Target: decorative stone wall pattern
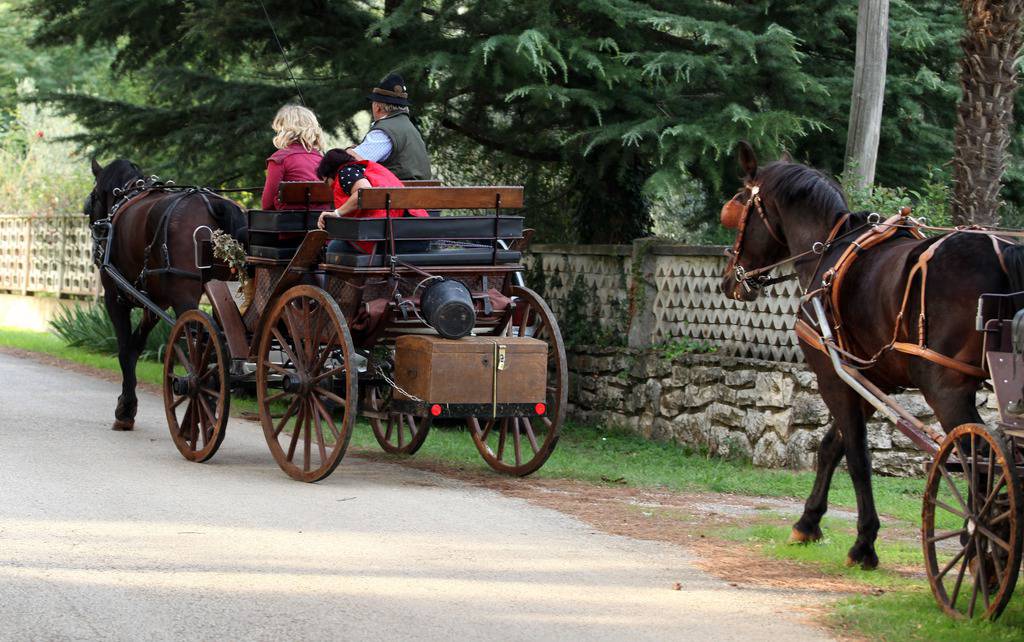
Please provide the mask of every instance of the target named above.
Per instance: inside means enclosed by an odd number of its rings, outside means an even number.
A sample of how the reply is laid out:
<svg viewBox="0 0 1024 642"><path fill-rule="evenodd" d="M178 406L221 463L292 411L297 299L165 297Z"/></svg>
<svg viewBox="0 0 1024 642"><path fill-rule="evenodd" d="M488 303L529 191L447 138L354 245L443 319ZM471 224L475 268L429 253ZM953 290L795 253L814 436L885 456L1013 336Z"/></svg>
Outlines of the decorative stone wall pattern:
<svg viewBox="0 0 1024 642"><path fill-rule="evenodd" d="M91 242L88 220L82 215L39 216L0 215L0 290L19 294L40 293L79 296L96 296L99 291L98 274L91 260Z"/></svg>
<svg viewBox="0 0 1024 642"><path fill-rule="evenodd" d="M795 280L779 283L754 303L741 303L724 296L719 289L726 262L723 246L687 246L640 239L631 246L536 245L527 259L532 280L542 273L544 281L540 286L557 315L565 315L569 291L579 275L595 301L589 312L596 323L606 328L617 324L626 326L630 346L639 348L673 341L683 337L707 342L715 346L719 354L792 363L803 362L796 336L792 330L799 301L799 286ZM632 316L628 316L631 292L634 298Z"/></svg>
<svg viewBox="0 0 1024 642"><path fill-rule="evenodd" d="M571 419L582 422L625 427L651 439L685 444L721 456L749 459L758 466L809 470L815 466L817 449L830 421L830 415L818 392L815 376L802 365L716 355L688 355L669 361L657 350L602 348L578 348L569 355L570 382L568 411ZM906 476L920 474L928 458L888 421L874 419L869 423L868 432L874 470L880 474ZM924 422L935 424L935 416L917 393L895 395L898 401ZM984 406L989 398L979 392L979 405ZM983 416L992 415L992 409L982 407Z"/></svg>

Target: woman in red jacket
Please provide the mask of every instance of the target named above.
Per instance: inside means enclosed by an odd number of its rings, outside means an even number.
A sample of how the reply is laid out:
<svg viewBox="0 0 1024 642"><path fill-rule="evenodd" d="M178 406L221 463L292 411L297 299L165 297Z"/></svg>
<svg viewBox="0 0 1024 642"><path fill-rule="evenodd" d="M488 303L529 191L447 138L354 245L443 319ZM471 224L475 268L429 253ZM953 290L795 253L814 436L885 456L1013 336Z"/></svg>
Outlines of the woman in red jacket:
<svg viewBox="0 0 1024 642"><path fill-rule="evenodd" d="M266 179L262 197L262 209L267 210L276 210L292 208L303 209L302 205L289 206L281 203L278 197L279 184L283 181L318 181L316 170L322 158L322 150L325 145L324 134L314 113L307 108L297 105L286 105L277 112L272 124L275 135L273 142L277 151L267 159Z"/></svg>
<svg viewBox="0 0 1024 642"><path fill-rule="evenodd" d="M402 187L403 183L389 170L376 162L356 159L345 150L333 149L326 153L317 169L318 178L323 179L333 186L336 210L323 212L318 221L319 228L324 230L326 219L330 217L371 218L383 218L387 216L387 210L370 210L358 208L358 190L369 187ZM406 216L427 217L428 213L422 209L410 209L400 213L392 210L391 216ZM426 243L414 242L414 246L406 242L400 244L399 251L424 251ZM375 242L354 242L361 253L373 253ZM327 248L328 252L346 252L345 242L334 240Z"/></svg>

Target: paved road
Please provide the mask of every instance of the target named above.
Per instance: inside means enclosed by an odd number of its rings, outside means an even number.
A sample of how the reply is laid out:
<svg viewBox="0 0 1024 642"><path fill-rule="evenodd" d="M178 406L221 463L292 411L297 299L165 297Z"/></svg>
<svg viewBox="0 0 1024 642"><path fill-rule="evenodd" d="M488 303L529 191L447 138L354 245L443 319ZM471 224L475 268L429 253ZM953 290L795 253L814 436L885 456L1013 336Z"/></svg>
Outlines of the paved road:
<svg viewBox="0 0 1024 642"><path fill-rule="evenodd" d="M347 459L333 476L318 485L290 481L275 465L255 424L234 420L223 447L211 463L200 465L182 460L169 439L159 398L143 394L136 431L122 434L109 430L116 385L0 354L0 640L176 639L217 640L252 639L501 639L669 640L690 639L824 639L824 633L801 622L786 592L732 587L695 569L687 553L677 547L605 535L568 516L432 474L393 465Z"/></svg>

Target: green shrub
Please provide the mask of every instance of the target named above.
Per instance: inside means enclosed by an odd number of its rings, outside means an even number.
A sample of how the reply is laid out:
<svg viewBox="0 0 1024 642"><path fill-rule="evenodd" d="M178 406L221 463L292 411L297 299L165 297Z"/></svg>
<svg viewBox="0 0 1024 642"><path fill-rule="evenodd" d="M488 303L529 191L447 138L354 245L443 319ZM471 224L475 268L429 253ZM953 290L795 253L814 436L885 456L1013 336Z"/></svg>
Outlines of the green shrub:
<svg viewBox="0 0 1024 642"><path fill-rule="evenodd" d="M117 355L118 351L114 328L103 306L96 304L87 306L64 306L50 323L51 329L69 346L78 347L101 354ZM141 358L147 360L158 361L162 360L163 352L169 337L170 327L161 322L157 324L149 336ZM132 315L133 327L137 325L143 313L137 308Z"/></svg>
<svg viewBox="0 0 1024 642"><path fill-rule="evenodd" d="M933 168L928 179L919 191L900 187L873 186L865 188L857 187L851 173L842 178L842 187L848 199L849 208L853 211L870 211L879 213L884 219L895 214L904 206L911 206L915 218L924 218L929 225L946 226L953 224L950 206L951 190L948 177Z"/></svg>

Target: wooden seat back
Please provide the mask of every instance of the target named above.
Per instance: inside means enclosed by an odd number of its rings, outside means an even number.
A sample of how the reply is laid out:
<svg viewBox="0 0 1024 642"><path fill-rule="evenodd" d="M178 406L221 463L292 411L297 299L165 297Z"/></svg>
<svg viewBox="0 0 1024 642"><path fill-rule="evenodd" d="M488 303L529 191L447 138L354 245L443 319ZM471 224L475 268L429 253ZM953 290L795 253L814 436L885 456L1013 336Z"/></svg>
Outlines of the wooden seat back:
<svg viewBox="0 0 1024 642"><path fill-rule="evenodd" d="M290 206L303 206L306 210L327 209L333 208L334 199L331 188L324 182L285 181L279 184L278 197L282 204Z"/></svg>
<svg viewBox="0 0 1024 642"><path fill-rule="evenodd" d="M519 186L429 187L400 187L362 188L358 193L359 205L361 209L495 209L520 209L524 206L523 187Z"/></svg>

